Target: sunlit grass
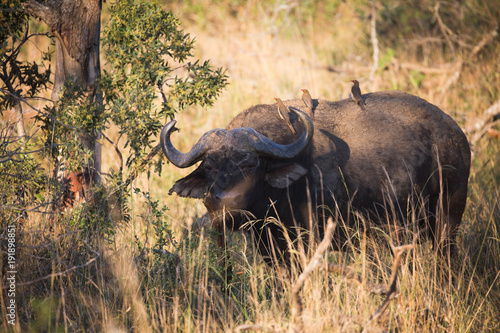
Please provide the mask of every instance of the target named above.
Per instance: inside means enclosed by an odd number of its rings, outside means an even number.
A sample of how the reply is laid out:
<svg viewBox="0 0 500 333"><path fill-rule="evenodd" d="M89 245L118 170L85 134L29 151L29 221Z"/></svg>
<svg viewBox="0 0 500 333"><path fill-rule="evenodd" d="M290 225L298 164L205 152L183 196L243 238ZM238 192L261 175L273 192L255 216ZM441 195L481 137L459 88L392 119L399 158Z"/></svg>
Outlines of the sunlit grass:
<svg viewBox="0 0 500 333"><path fill-rule="evenodd" d="M256 252L250 235L242 232L231 235L227 248L236 274L229 285L225 284L221 262L222 251L213 244L213 234L198 221L206 211L200 200L186 199L167 194L174 181L189 174L195 167L180 169L164 164L162 175L136 178L133 185L167 207L161 219L164 229L173 231L172 242L163 247L164 252L149 251L158 241L154 223L158 221L143 194L131 194L132 217L130 223L117 225L113 241L106 242L89 233L76 237L77 226L64 219L75 218L70 213L55 220L46 215L30 214L24 222L20 271L24 271L23 281L30 281L79 266L83 266L64 275L24 286L18 300L20 320L30 324L15 327L16 331L108 331L221 332L235 329L243 324L256 325L252 330L285 331L294 329L291 287L300 274L300 269L285 270L267 266ZM399 65L403 63L438 66L448 63L439 49L430 46L427 61L422 61L411 51L413 46L399 48L393 54L382 46L381 54L391 56L386 67L378 69L375 84L368 81L371 62L371 48L368 37L369 22L340 0L334 16L312 15L307 8L294 8L301 20L295 20L275 3L236 6L234 16L221 8L205 9L216 6L210 1L203 1L199 12L176 3L184 28L197 38L197 55L227 69L231 84L211 109L191 108L175 116L181 131L171 136L175 146L185 153L208 129L226 126L233 117L246 108L259 103L273 103L276 96L285 99L300 98L302 88L308 89L315 98L334 100L348 97L352 79L359 79L362 91L400 89L438 105L462 126L479 116L497 98L500 84L498 60L468 65L462 71L460 80L440 99L442 88L452 71L422 76ZM378 322L368 322L385 298L370 292L369 285L389 283L393 258L390 248L391 233L380 227L367 236L360 230L353 231L358 241L344 252L329 251L324 257L330 262L348 266L361 277L361 284L349 278L317 269L309 276L300 292L303 303L302 318L310 332L396 331L401 332L432 331L469 332L496 331L500 329L500 170L499 166L500 146L498 140L485 137L475 146L469 186L468 202L457 241L458 255L452 259L454 270L443 278L438 271L439 264L429 242L423 242L405 255L399 267L398 284L399 296L393 299ZM105 142L103 170L118 169L116 154ZM304 267L299 254L293 267ZM327 66L335 67L338 71L328 71ZM10 328L2 323L3 331Z"/></svg>

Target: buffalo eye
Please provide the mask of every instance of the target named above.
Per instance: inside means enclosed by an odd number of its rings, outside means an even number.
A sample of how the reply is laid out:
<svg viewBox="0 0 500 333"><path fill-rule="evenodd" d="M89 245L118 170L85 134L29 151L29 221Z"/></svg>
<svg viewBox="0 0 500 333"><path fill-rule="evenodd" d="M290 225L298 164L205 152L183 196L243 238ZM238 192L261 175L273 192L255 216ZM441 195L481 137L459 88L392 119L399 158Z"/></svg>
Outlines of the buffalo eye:
<svg viewBox="0 0 500 333"><path fill-rule="evenodd" d="M243 172L248 172L257 167L258 167L259 163L259 159L252 155L247 155L242 158L238 164L239 169Z"/></svg>

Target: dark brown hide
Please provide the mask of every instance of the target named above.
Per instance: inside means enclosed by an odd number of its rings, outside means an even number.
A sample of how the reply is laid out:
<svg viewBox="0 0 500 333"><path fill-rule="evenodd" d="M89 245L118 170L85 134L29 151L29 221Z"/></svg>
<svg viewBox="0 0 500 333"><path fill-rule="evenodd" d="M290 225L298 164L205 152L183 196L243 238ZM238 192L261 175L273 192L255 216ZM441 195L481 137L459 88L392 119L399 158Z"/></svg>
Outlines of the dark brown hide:
<svg viewBox="0 0 500 333"><path fill-rule="evenodd" d="M321 200L335 212L335 200L345 215L348 205L370 217L376 217L395 216L405 225L409 200L416 204L418 194L427 201L426 208L432 235L441 235L442 228L448 240L453 240L465 207L470 163L470 151L467 139L457 124L437 107L417 97L397 91L363 94L366 104L370 106L367 111L363 111L349 99L333 102L315 99L314 135L309 147L296 158L288 160L263 158L259 156L259 164L252 172L252 183L246 183L240 195L246 195L246 199L238 202L239 208L249 211L258 219L263 219L275 210L287 228L296 224L307 228L309 224L306 186L309 185L310 201L315 206L321 204ZM274 105L256 105L242 112L231 121L226 130L232 130L242 127L251 127L278 144L289 144L298 138L304 130L295 115L291 115L291 122L297 130L297 134L292 134L278 115ZM234 182L216 192L211 191L217 181L217 174L213 173L208 184L203 183L203 191L194 192L207 178L205 162L221 152L216 149L204 155L204 161L196 171L176 183L171 190L182 195L196 197L188 192L203 193L206 205L212 217L217 216L212 196L230 193L234 200L235 191ZM219 161L220 166L238 161L239 148L235 145L225 148L224 158ZM289 107L304 108L301 100L283 101ZM434 218L440 204L443 208L442 224L437 224ZM437 236L434 241L442 246L443 237ZM321 218L314 214L315 224L320 225ZM273 236L280 238L279 230L272 230ZM275 203L274 209L269 210L270 201Z"/></svg>

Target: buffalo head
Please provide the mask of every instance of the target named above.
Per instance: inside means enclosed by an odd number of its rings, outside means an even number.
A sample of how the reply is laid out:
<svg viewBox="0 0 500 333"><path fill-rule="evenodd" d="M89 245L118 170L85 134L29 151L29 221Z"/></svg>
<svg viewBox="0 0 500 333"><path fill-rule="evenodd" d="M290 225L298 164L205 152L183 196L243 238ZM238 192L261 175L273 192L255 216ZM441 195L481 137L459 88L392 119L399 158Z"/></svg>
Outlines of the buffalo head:
<svg viewBox="0 0 500 333"><path fill-rule="evenodd" d="M170 190L169 194L175 192L182 197L202 198L206 207L212 218L220 216L220 212L225 211L230 213L233 223L233 228L237 228L241 225L240 212L255 212L262 209L262 195L272 196L273 189L284 189L299 179L307 173L307 169L297 163L297 158L308 146L313 136L314 129L312 121L307 114L295 108L291 108L306 129L297 140L289 144L279 144L249 127L236 128L231 130L221 129L214 129L204 134L188 153L181 153L171 144L170 136L177 121L174 120L165 125L160 136L161 144L163 151L170 162L180 168L186 168L202 160L199 167L188 176L177 181ZM259 200L259 205L253 205Z"/></svg>

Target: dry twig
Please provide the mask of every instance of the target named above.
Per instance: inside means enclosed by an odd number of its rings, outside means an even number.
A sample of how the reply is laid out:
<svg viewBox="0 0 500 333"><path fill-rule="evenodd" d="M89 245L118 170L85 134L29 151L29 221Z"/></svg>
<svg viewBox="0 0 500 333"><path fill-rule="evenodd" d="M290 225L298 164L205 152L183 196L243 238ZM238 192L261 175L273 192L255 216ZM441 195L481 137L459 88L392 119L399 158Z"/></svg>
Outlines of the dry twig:
<svg viewBox="0 0 500 333"><path fill-rule="evenodd" d="M493 126L500 123L499 119L495 120L491 120L500 115L500 99L497 101L486 110L482 114L481 118L477 119L467 126L465 130L466 134L468 134L470 138L469 140L471 145L474 146L479 139L485 134L491 130Z"/></svg>
<svg viewBox="0 0 500 333"><path fill-rule="evenodd" d="M301 317L302 311L302 303L300 298L299 293L305 281L311 272L322 263L321 257L326 250L330 245L333 232L335 229L336 225L331 217L329 217L324 237L320 244L319 244L315 253L310 260L308 264L292 286L292 314L296 326L295 329L300 332L303 331L303 325Z"/></svg>
<svg viewBox="0 0 500 333"><path fill-rule="evenodd" d="M161 147L159 143L158 143L145 158L141 161L140 165L135 168L127 178L124 183L127 184L131 183L146 167L149 167L150 162L158 153L161 149Z"/></svg>
<svg viewBox="0 0 500 333"><path fill-rule="evenodd" d="M97 256L91 259L87 262L85 264L74 266L64 271L49 274L49 275L30 281L27 282L17 283L17 286L24 286L39 282L40 281L47 279L53 278L59 276L63 276L71 272L89 265L96 260L100 255L98 252ZM3 288L6 289L6 287Z"/></svg>
<svg viewBox="0 0 500 333"><path fill-rule="evenodd" d="M388 286L388 290L386 298L382 304L377 310L370 318L368 322L363 330L364 333L372 322L378 319L384 312L388 306L389 302L393 299L398 295L396 286L397 278L397 274L400 261L403 254L406 250L413 249L414 245L406 245L393 248L394 258L392 269L390 284Z"/></svg>
<svg viewBox="0 0 500 333"><path fill-rule="evenodd" d="M377 86L375 80L375 75L378 68L379 58L379 51L377 34L376 27L376 13L377 15L375 1L373 0L371 2L371 42L373 46L373 64L370 73L371 90L373 91L377 90Z"/></svg>
<svg viewBox="0 0 500 333"><path fill-rule="evenodd" d="M444 23L439 13L440 2L438 1L434 7L434 15L436 18L441 31L450 49L455 53L455 49L453 44L450 38L450 36L455 36L455 35L451 29L447 26Z"/></svg>
<svg viewBox="0 0 500 333"><path fill-rule="evenodd" d="M490 32L483 36L482 40L473 48L469 56L470 59L474 59L485 46L493 41L493 40L498 34L498 28L494 28L494 29L490 31Z"/></svg>
<svg viewBox="0 0 500 333"><path fill-rule="evenodd" d="M441 91L441 93L437 104L441 104L442 101L446 93L451 86L457 82L460 77L463 67L464 63L464 59L460 58L457 62L454 67L454 73L449 77ZM468 57L469 60L473 60L485 46L492 42L494 38L498 35L497 27L491 31L484 35L480 42L473 48Z"/></svg>
<svg viewBox="0 0 500 333"><path fill-rule="evenodd" d="M336 274L342 276L347 279L351 280L355 282L359 285L362 285L363 283L362 277L349 267L348 266L330 263L325 264L321 266L326 272ZM378 295L386 295L390 292L390 288L384 284L378 284L367 282L365 280L365 285L370 293Z"/></svg>

